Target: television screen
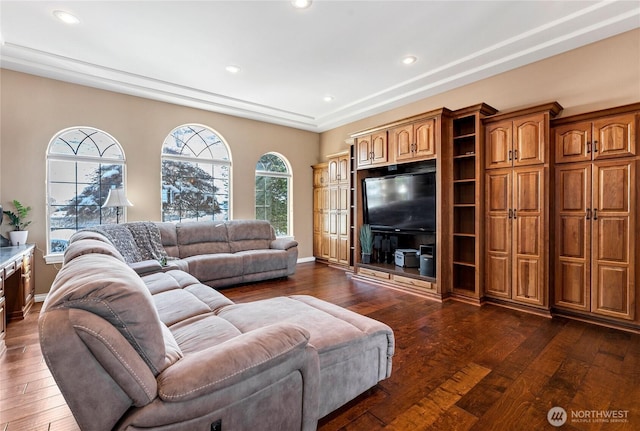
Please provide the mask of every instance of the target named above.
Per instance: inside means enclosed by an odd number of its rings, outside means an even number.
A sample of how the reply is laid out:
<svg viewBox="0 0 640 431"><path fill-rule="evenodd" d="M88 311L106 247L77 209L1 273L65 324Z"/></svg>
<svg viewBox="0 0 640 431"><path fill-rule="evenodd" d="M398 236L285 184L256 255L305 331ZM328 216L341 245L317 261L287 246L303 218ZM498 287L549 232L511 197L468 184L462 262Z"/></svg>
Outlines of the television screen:
<svg viewBox="0 0 640 431"><path fill-rule="evenodd" d="M436 228L436 195L435 172L425 172L427 173L406 174L373 178L367 178L363 180L364 206L364 220L375 229L410 231L435 232Z"/></svg>

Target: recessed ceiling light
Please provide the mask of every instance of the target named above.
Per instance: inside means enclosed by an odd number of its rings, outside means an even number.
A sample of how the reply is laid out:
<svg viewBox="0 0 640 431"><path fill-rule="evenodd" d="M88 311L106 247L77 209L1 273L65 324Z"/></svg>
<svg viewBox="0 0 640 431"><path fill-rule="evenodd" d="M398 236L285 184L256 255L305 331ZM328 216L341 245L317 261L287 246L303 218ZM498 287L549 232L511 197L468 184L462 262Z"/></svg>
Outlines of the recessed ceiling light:
<svg viewBox="0 0 640 431"><path fill-rule="evenodd" d="M330 95L327 95L323 97L323 100L326 102L330 102L334 100L334 96Z"/></svg>
<svg viewBox="0 0 640 431"><path fill-rule="evenodd" d="M234 65L228 65L230 66L226 66L225 70L226 70L230 73L235 74L239 73L241 70L242 69L238 66Z"/></svg>
<svg viewBox="0 0 640 431"><path fill-rule="evenodd" d="M417 57L415 56L411 56L411 55L403 58L402 62L407 65L409 65L414 63L417 61Z"/></svg>
<svg viewBox="0 0 640 431"><path fill-rule="evenodd" d="M300 9L308 8L310 5L311 7L312 1L310 0L294 0L291 2L294 7Z"/></svg>
<svg viewBox="0 0 640 431"><path fill-rule="evenodd" d="M55 10L54 12L53 10L53 15L59 20L67 24L78 24L80 21L77 17L68 12L60 10Z"/></svg>

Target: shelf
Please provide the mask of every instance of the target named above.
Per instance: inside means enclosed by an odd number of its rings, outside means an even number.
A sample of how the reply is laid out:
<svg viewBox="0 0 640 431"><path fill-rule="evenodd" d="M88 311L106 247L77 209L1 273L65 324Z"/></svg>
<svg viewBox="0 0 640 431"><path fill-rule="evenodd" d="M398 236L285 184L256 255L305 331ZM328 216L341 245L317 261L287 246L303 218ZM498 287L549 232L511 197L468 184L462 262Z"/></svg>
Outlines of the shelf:
<svg viewBox="0 0 640 431"><path fill-rule="evenodd" d="M454 136L454 141L457 140L459 140L467 138L474 138L475 140L475 132L471 132L471 133L464 134L462 135L458 135Z"/></svg>
<svg viewBox="0 0 640 431"><path fill-rule="evenodd" d="M475 183L476 181L476 179L474 178L465 178L463 179L458 179L453 181L454 184L467 183Z"/></svg>
<svg viewBox="0 0 640 431"><path fill-rule="evenodd" d="M475 152L471 153L466 153L453 156L453 159L456 160L468 158L473 158L477 155L476 154Z"/></svg>
<svg viewBox="0 0 640 431"><path fill-rule="evenodd" d="M454 232L453 235L459 237L475 238L477 236L474 234L470 233L458 232Z"/></svg>
<svg viewBox="0 0 640 431"><path fill-rule="evenodd" d="M459 261L454 261L453 264L455 265L472 268L475 268L475 264L467 262Z"/></svg>

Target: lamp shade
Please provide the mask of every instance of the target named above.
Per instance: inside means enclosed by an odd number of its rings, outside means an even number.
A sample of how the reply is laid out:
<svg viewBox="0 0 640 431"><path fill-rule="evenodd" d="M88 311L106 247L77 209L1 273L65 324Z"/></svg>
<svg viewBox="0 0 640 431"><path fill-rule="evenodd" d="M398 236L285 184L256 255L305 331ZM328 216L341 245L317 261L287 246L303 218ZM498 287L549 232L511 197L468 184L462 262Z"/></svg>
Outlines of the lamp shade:
<svg viewBox="0 0 640 431"><path fill-rule="evenodd" d="M128 200L124 188L117 188L115 189L110 189L106 200L102 207L104 208L111 207L130 207L134 205Z"/></svg>

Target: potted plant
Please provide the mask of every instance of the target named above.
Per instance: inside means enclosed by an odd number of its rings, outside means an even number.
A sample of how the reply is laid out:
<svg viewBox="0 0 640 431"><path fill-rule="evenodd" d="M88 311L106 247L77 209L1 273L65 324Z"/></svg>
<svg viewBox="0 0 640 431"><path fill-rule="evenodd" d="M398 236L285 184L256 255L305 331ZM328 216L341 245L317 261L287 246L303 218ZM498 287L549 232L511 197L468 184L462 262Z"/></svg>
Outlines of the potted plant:
<svg viewBox="0 0 640 431"><path fill-rule="evenodd" d="M15 212L8 210L4 210L3 214L8 216L9 220L9 225L14 226L14 230L9 232L9 234L12 245L24 245L27 239L28 233L26 229L32 222L26 220L32 207L22 205L19 201L13 200L13 204L16 210Z"/></svg>
<svg viewBox="0 0 640 431"><path fill-rule="evenodd" d="M363 224L360 229L359 237L360 241L360 245L362 254L361 262L366 264L371 262L371 256L373 249L373 235L369 224Z"/></svg>

